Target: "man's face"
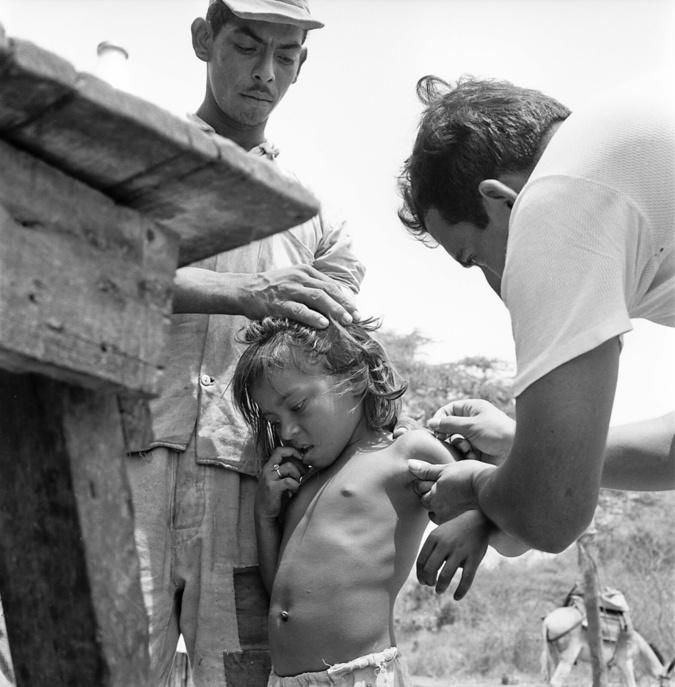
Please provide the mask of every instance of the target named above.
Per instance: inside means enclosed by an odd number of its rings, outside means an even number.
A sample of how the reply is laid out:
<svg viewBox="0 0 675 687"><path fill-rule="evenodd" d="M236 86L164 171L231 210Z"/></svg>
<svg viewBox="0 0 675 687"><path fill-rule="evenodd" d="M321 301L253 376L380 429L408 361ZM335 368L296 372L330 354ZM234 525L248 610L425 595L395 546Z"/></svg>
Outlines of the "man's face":
<svg viewBox="0 0 675 687"><path fill-rule="evenodd" d="M508 225L497 225L492 219L484 230L469 222L461 222L453 224L446 221L438 210L431 208L425 216L425 225L429 234L453 259L466 268L477 266L482 270L486 279L495 292L500 295L501 280L504 270L508 232Z"/></svg>
<svg viewBox="0 0 675 687"><path fill-rule="evenodd" d="M283 97L297 76L302 62L304 31L296 26L231 18L213 39L210 59L208 63L208 81L214 100L224 115L238 125L255 127L265 123L272 111Z"/></svg>

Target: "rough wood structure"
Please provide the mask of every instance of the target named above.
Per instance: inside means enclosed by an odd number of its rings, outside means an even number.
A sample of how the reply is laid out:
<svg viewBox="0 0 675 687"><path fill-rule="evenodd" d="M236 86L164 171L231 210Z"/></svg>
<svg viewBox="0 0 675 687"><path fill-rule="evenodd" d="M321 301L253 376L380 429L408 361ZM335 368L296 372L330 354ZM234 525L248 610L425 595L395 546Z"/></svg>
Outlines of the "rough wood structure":
<svg viewBox="0 0 675 687"><path fill-rule="evenodd" d="M118 394L139 407L159 389L175 268L306 221L318 210L315 199L301 187L279 176L270 163L249 157L233 143L215 139L143 100L115 90L93 76L78 74L68 62L28 42L6 38L0 27L0 414L0 592L18 685L144 686L147 674L147 626L133 536L133 512L124 467L125 444L119 419Z"/></svg>
<svg viewBox="0 0 675 687"><path fill-rule="evenodd" d="M584 592L584 600L588 624L587 635L590 652L593 681L593 687L607 687L608 681L606 666L603 656L603 643L599 605L600 593L597 569L597 551L595 522L592 522L584 533L577 540L579 566L583 576Z"/></svg>

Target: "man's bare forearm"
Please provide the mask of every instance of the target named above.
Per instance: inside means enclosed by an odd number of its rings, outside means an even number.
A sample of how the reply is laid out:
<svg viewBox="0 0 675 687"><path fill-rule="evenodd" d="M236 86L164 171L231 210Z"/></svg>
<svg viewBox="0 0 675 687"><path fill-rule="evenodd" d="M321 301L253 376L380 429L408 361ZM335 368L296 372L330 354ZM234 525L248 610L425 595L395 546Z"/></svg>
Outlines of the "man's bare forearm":
<svg viewBox="0 0 675 687"><path fill-rule="evenodd" d="M675 489L675 411L661 417L629 424L610 427L604 459L602 486L610 489L657 491Z"/></svg>
<svg viewBox="0 0 675 687"><path fill-rule="evenodd" d="M209 270L187 266L177 270L174 283L173 313L191 313L241 315L245 313L241 303L245 292L245 281L251 275L231 273L220 273Z"/></svg>
<svg viewBox="0 0 675 687"><path fill-rule="evenodd" d="M515 439L510 455L502 465L493 471L479 474L476 479L478 506L503 532L534 548L555 553L564 550L583 532L593 517L601 484L602 469L616 381L620 348L616 340L610 340L591 351L555 369L531 385L517 399L517 418Z"/></svg>

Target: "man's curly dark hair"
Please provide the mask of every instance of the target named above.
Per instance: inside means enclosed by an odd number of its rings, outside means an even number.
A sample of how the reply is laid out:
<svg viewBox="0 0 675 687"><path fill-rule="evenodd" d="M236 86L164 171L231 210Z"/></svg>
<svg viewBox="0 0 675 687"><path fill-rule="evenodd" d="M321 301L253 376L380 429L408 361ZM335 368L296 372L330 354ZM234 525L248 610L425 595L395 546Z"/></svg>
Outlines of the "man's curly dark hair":
<svg viewBox="0 0 675 687"><path fill-rule="evenodd" d="M483 80L463 75L454 86L435 76L425 76L417 83L417 95L425 107L412 153L405 163L399 179L399 189L404 201L398 215L410 233L421 241L429 240L425 222L426 213L434 207L448 223L469 222L480 228L486 228L488 220L479 191L480 181L494 179L507 172L518 172L532 168L538 159L542 140L553 125L566 119L571 112L556 100L535 90L518 87L506 81Z"/></svg>

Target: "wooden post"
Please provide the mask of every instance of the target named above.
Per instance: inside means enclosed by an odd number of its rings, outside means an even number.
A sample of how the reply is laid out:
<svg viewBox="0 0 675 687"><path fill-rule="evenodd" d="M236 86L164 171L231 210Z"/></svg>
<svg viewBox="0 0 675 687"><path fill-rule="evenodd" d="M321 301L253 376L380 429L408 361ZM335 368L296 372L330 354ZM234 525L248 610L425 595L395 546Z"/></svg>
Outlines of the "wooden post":
<svg viewBox="0 0 675 687"><path fill-rule="evenodd" d="M600 594L596 562L597 554L597 548L595 540L596 531L594 521L577 541L579 566L583 575L584 587L584 600L588 625L587 631L593 680L593 687L607 687L607 668L604 661L602 635L599 605Z"/></svg>
<svg viewBox="0 0 675 687"><path fill-rule="evenodd" d="M58 685L117 687L147 684L149 663L147 619L140 586L139 565L135 549L131 497L124 466L125 450L117 393L140 399L156 394L161 377L163 346L167 331L172 283L178 252L178 236L50 166L0 141L3 163L0 178L0 234L0 592L16 681L19 687Z"/></svg>
<svg viewBox="0 0 675 687"><path fill-rule="evenodd" d="M131 499L123 463L124 445L114 396L72 386L35 374L14 374L0 370L0 589L17 685L127 686L147 684L147 619L140 589L138 561L134 545Z"/></svg>

